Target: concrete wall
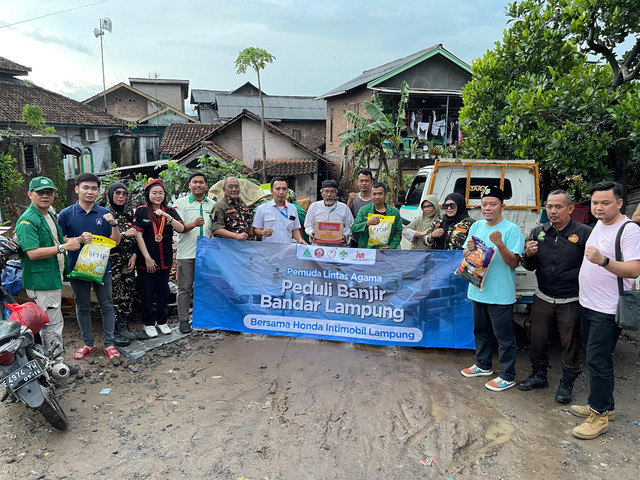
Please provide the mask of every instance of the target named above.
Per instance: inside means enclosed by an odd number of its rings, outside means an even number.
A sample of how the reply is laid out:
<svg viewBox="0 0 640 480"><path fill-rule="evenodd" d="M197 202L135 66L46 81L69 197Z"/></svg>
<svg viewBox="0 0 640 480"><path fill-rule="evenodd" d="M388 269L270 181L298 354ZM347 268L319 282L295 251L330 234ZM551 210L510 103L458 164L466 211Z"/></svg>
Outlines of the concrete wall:
<svg viewBox="0 0 640 480"><path fill-rule="evenodd" d="M406 81L411 89L425 89L456 90L460 91L471 79L471 74L456 65L439 54L433 57L375 86L379 87L399 88L402 81Z"/></svg>
<svg viewBox="0 0 640 480"><path fill-rule="evenodd" d="M215 143L235 157L239 159L243 159L243 139L241 122L236 122L229 126L219 133L216 133L213 139ZM253 158L250 163L243 162L250 167L253 167Z"/></svg>
<svg viewBox="0 0 640 480"><path fill-rule="evenodd" d="M64 144L81 151L86 147L91 150L93 157L93 173L98 173L106 171L111 168L111 145L109 137L116 129L98 128L98 142L84 142L80 127L57 127L55 135L59 136ZM74 166L70 156L65 161L65 173L68 178L72 178L83 171L77 170Z"/></svg>
<svg viewBox="0 0 640 480"><path fill-rule="evenodd" d="M326 142L326 152L338 155L342 155L344 151L344 147L338 147L341 141L339 134L348 129L353 127L344 115L344 110L349 110L357 112L361 115L365 116L364 101L370 101L372 96L372 91L363 87L353 93L327 98ZM333 114L333 133L331 120Z"/></svg>
<svg viewBox="0 0 640 480"><path fill-rule="evenodd" d="M156 84L150 83L141 83L131 82L132 87L146 94L163 102L184 113L184 100L182 94L182 87L179 85ZM151 114L155 112L155 105L151 105L152 102L149 102L148 110L147 114Z"/></svg>
<svg viewBox="0 0 640 480"><path fill-rule="evenodd" d="M134 121L148 115L148 99L125 88L120 88L107 94L107 112L112 115L127 121ZM102 95L87 104L101 111L104 111L104 101Z"/></svg>

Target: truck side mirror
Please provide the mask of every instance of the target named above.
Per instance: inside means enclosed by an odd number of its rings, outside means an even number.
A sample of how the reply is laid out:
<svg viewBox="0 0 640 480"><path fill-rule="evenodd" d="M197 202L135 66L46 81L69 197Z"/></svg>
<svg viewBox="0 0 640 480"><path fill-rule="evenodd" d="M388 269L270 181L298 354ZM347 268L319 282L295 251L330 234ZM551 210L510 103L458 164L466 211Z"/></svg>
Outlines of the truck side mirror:
<svg viewBox="0 0 640 480"><path fill-rule="evenodd" d="M404 204L406 201L406 196L407 192L404 190L399 190L397 196L397 203L400 204Z"/></svg>

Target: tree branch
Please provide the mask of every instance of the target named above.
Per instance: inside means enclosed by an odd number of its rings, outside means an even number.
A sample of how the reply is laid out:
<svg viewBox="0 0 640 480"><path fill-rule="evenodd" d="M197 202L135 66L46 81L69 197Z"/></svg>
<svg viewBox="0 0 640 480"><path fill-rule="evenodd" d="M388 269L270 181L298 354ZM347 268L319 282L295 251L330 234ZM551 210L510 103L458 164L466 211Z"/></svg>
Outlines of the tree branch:
<svg viewBox="0 0 640 480"><path fill-rule="evenodd" d="M604 56L611 67L615 75L614 84L618 82L618 78L620 74L620 66L618 63L614 52L605 46L594 41L595 29L595 13L592 14L591 23L589 26L588 33L586 40L589 49Z"/></svg>

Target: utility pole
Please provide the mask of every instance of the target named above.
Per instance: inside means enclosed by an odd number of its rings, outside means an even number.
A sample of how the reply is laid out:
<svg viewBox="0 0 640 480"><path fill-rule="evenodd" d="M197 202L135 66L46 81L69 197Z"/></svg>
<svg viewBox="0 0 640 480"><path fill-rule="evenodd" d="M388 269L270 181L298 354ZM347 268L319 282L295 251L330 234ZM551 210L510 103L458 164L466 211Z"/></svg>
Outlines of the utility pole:
<svg viewBox="0 0 640 480"><path fill-rule="evenodd" d="M112 32L112 23L110 19L105 17L99 21L99 28L94 28L94 34L95 38L100 37L101 59L103 86L104 111L107 112L106 87L105 75L104 64L103 45L103 41L104 31Z"/></svg>

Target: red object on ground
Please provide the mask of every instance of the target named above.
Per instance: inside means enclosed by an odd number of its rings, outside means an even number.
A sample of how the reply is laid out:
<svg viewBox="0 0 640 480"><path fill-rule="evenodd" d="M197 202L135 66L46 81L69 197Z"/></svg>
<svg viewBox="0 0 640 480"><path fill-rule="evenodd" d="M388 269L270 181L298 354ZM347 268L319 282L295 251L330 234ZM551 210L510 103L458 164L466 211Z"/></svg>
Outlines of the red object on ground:
<svg viewBox="0 0 640 480"><path fill-rule="evenodd" d="M6 306L12 313L8 320L12 321L16 321L27 327L35 334L39 332L43 326L49 323L49 319L43 309L33 302L27 302L22 304L6 304Z"/></svg>

